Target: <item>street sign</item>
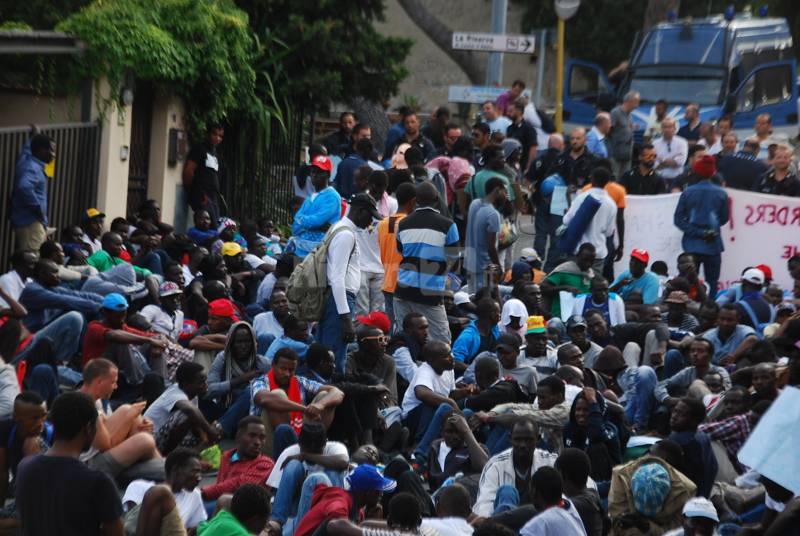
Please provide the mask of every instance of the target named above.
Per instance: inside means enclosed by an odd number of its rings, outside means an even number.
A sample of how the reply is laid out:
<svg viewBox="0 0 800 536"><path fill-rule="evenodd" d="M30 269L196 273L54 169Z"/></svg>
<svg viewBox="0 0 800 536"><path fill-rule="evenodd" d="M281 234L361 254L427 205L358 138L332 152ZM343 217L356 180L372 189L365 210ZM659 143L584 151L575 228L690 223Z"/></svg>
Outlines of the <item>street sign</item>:
<svg viewBox="0 0 800 536"><path fill-rule="evenodd" d="M506 91L507 88L486 86L448 86L448 101L458 103L475 103L480 104L486 101L495 101L499 95ZM531 98L531 91L527 89L521 94L529 99Z"/></svg>
<svg viewBox="0 0 800 536"><path fill-rule="evenodd" d="M468 50L490 52L496 52L519 53L530 54L534 52L535 44L535 37L528 35L496 34L488 33L460 32L454 32L452 38L452 48L455 50Z"/></svg>

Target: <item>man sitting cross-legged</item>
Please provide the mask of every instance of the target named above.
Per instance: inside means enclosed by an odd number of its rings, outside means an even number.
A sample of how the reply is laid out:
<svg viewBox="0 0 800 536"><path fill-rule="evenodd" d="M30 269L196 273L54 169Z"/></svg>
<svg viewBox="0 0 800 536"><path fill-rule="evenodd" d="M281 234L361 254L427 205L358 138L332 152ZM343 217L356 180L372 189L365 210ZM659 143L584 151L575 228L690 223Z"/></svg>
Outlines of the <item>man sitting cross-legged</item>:
<svg viewBox="0 0 800 536"><path fill-rule="evenodd" d="M336 407L343 402L344 394L335 387L323 384L295 375L298 362L298 354L292 348L283 348L276 353L270 372L255 379L251 384L251 415L262 416L267 430L267 449L272 452L274 458L278 458L285 447L297 442L297 436L303 425L304 420L321 421L327 429L332 421Z"/></svg>
<svg viewBox="0 0 800 536"><path fill-rule="evenodd" d="M117 386L118 368L110 361L103 358L99 358L89 362L84 368L83 373L84 382L80 390L91 397L98 411L97 430L92 446L88 451L81 454L80 459L92 469L99 470L115 478L124 470L141 461L161 458L152 433L154 423L141 417L146 402L140 402L129 405L123 405L112 412L109 399Z"/></svg>

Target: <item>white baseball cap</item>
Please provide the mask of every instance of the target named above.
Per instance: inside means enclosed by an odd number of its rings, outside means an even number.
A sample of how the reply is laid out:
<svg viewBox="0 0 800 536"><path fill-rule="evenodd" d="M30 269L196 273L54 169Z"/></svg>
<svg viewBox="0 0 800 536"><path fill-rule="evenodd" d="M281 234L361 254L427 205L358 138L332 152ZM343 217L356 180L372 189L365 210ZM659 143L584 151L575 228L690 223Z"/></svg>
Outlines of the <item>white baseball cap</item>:
<svg viewBox="0 0 800 536"><path fill-rule="evenodd" d="M523 248L520 253L520 260L527 262L531 262L542 261L539 255L534 248L527 247L529 248Z"/></svg>
<svg viewBox="0 0 800 536"><path fill-rule="evenodd" d="M702 517L712 520L717 523L719 523L719 519L715 508L711 501L703 497L696 497L687 501L683 509L683 515L689 518Z"/></svg>
<svg viewBox="0 0 800 536"><path fill-rule="evenodd" d="M765 277L764 273L760 269L754 268L748 268L743 274L741 279L750 283L758 285L763 285L765 282Z"/></svg>

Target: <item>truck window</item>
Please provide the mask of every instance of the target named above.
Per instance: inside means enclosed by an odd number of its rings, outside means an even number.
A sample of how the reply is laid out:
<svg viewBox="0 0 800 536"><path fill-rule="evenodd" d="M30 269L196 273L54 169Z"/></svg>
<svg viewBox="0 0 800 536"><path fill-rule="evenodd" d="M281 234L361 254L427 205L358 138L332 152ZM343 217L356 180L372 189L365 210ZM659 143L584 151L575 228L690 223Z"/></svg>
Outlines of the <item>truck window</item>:
<svg viewBox="0 0 800 536"><path fill-rule="evenodd" d="M583 65L576 64L572 66L569 82L569 97L574 100L581 100L585 102L595 102L602 86L599 73L593 68Z"/></svg>
<svg viewBox="0 0 800 536"><path fill-rule="evenodd" d="M648 34L638 56L635 61L635 65L661 65L668 64L714 66L722 66L724 62L725 30L714 26L690 26L685 27L672 27L655 29Z"/></svg>
<svg viewBox="0 0 800 536"><path fill-rule="evenodd" d="M792 73L789 65L778 65L758 71L748 79L739 94L737 105L737 112L749 112L759 107L777 104L790 100L792 96Z"/></svg>

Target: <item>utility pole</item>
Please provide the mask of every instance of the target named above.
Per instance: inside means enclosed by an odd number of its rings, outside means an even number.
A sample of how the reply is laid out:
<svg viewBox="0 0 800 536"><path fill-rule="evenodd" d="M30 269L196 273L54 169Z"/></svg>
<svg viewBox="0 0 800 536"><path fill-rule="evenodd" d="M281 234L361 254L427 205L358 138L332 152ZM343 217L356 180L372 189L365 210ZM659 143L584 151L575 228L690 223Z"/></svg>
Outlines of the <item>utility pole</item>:
<svg viewBox="0 0 800 536"><path fill-rule="evenodd" d="M491 23L491 33L496 34L504 34L506 31L508 0L492 0ZM493 52L489 54L486 72L486 86L499 86L502 82L503 52Z"/></svg>

